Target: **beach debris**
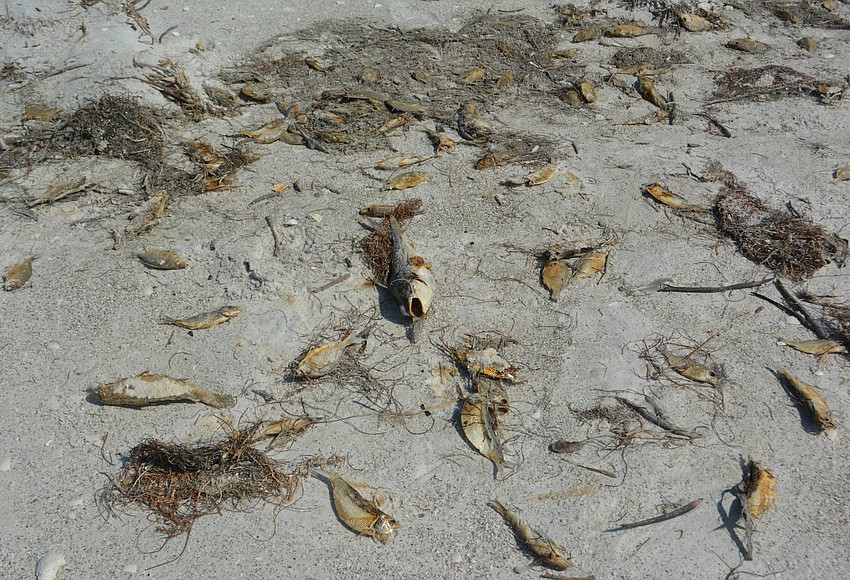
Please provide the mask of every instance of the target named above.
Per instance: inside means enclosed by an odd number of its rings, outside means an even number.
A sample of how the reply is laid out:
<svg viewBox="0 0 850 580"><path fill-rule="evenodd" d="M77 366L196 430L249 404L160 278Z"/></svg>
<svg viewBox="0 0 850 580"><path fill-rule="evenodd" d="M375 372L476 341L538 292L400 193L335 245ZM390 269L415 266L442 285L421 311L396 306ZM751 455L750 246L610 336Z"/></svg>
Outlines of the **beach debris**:
<svg viewBox="0 0 850 580"><path fill-rule="evenodd" d="M770 471L762 467L760 463L749 457L747 461L743 466L744 474L743 481L734 489L742 507L742 515L745 520L745 550L744 558L749 561L753 559L752 538L755 520L764 515L775 504L777 489L777 480Z"/></svg>
<svg viewBox="0 0 850 580"><path fill-rule="evenodd" d="M542 282L549 292L552 300L557 301L561 292L564 288L572 275L573 271L569 264L565 260L549 260L543 267L541 273Z"/></svg>
<svg viewBox="0 0 850 580"><path fill-rule="evenodd" d="M700 15L691 13L680 13L678 16L680 26L691 32L701 32L711 30L714 26L712 21Z"/></svg>
<svg viewBox="0 0 850 580"><path fill-rule="evenodd" d="M626 23L612 26L604 30L604 35L611 38L633 38L651 34L653 34L653 30L639 24L633 23Z"/></svg>
<svg viewBox="0 0 850 580"><path fill-rule="evenodd" d="M711 368L705 365L697 363L691 360L691 355L682 356L672 353L662 344L657 347L658 352L665 358L670 368L680 375L692 381L709 384L715 386L719 383L719 379L717 372Z"/></svg>
<svg viewBox="0 0 850 580"><path fill-rule="evenodd" d="M496 421L491 406L487 400L479 394L473 394L463 400L460 413L461 427L465 437L474 450L492 462L497 470L506 464L503 447L496 431Z"/></svg>
<svg viewBox="0 0 850 580"><path fill-rule="evenodd" d="M23 121L47 121L55 117L62 112L62 109L45 106L43 105L31 104L24 107Z"/></svg>
<svg viewBox="0 0 850 580"><path fill-rule="evenodd" d="M834 259L839 266L843 265L848 255L848 242L834 233L812 223L810 219L797 212L783 211L771 208L748 191L745 186L716 161L709 168L709 173L723 181L724 186L714 203L714 210L717 215L721 232L735 239L741 252L748 258L797 281L805 280Z"/></svg>
<svg viewBox="0 0 850 580"><path fill-rule="evenodd" d="M87 184L87 176L83 175L79 179L69 182L58 182L53 184L43 193L36 199L27 204L30 209L40 205L52 203L59 201L75 194L80 193L94 187L94 184Z"/></svg>
<svg viewBox="0 0 850 580"><path fill-rule="evenodd" d="M565 570L575 567L564 549L549 539L534 530L524 522L513 512L496 500L492 500L487 503L510 525L519 540L541 563L558 570Z"/></svg>
<svg viewBox="0 0 850 580"><path fill-rule="evenodd" d="M315 379L323 377L335 371L343 360L346 351L350 346L361 345L364 349L370 329L368 327L357 334L351 333L339 341L329 342L309 349L300 359L293 373L297 377L303 379Z"/></svg>
<svg viewBox="0 0 850 580"><path fill-rule="evenodd" d="M557 167L550 164L530 173L525 177L524 182L526 186L531 187L544 184L551 180L555 174Z"/></svg>
<svg viewBox="0 0 850 580"><path fill-rule="evenodd" d="M49 552L40 558L36 564L35 571L36 580L56 580L59 576L62 569L66 564L66 559L61 553L55 552Z"/></svg>
<svg viewBox="0 0 850 580"><path fill-rule="evenodd" d="M635 528L667 521L680 516L686 514L695 509L699 506L702 500L698 499L661 515L632 523L622 524L608 531L616 531Z"/></svg>
<svg viewBox="0 0 850 580"><path fill-rule="evenodd" d="M664 412L661 408L659 403L655 398L648 395L643 395L644 402L640 403L631 400L624 397L615 397L618 401L655 425L671 433L690 439L694 439L700 437L691 431L683 429L675 424Z"/></svg>
<svg viewBox="0 0 850 580"><path fill-rule="evenodd" d="M482 80L486 77L486 71L480 67L476 67L469 70L463 77L460 82L463 84L472 84Z"/></svg>
<svg viewBox="0 0 850 580"><path fill-rule="evenodd" d="M815 38L810 36L806 36L801 38L796 44L808 52L813 52L818 49L818 44Z"/></svg>
<svg viewBox="0 0 850 580"><path fill-rule="evenodd" d="M256 436L258 440L264 438L271 438L268 448L276 444L283 444L291 441L304 432L310 427L315 424L315 419L307 415L295 417L284 417L280 420L263 422L257 429Z"/></svg>
<svg viewBox="0 0 850 580"><path fill-rule="evenodd" d="M164 318L160 324L167 324L189 329L194 330L208 329L228 321L242 313L242 309L237 306L224 306L214 311L204 313L184 319Z"/></svg>
<svg viewBox="0 0 850 580"><path fill-rule="evenodd" d="M593 250L581 256L576 264L573 268L574 271L571 277L573 281L592 277L605 271L608 257L607 253L597 250Z"/></svg>
<svg viewBox="0 0 850 580"><path fill-rule="evenodd" d="M279 140L287 131L287 127L282 119L276 119L253 131L244 131L240 134L246 137L259 144L270 144Z"/></svg>
<svg viewBox="0 0 850 580"><path fill-rule="evenodd" d="M771 47L765 43L748 38L739 38L737 39L733 39L727 42L725 46L734 50L755 54L763 54L770 51Z"/></svg>
<svg viewBox="0 0 850 580"><path fill-rule="evenodd" d="M415 187L423 182L427 177L427 173L423 172L409 172L397 176L390 179L385 183L384 190L402 190Z"/></svg>
<svg viewBox="0 0 850 580"><path fill-rule="evenodd" d="M4 290L11 292L21 289L28 283L32 276L32 268L33 258L28 258L11 267L4 276Z"/></svg>
<svg viewBox="0 0 850 580"><path fill-rule="evenodd" d="M391 229L390 216L394 217L401 226L414 216L421 213L422 201L418 199L412 199L393 206L392 210L382 218L381 227L373 228L371 233L360 242L360 248L365 262L374 275L377 282L383 286L387 286L393 257L393 241L390 233Z"/></svg>
<svg viewBox="0 0 850 580"><path fill-rule="evenodd" d="M561 454L572 454L581 451L587 443L587 440L581 441L572 441L561 439L550 444L549 448L551 452Z"/></svg>
<svg viewBox="0 0 850 580"><path fill-rule="evenodd" d="M438 345L440 349L452 358L455 362L464 367L474 380L480 377L501 381L516 383L523 382L524 378L518 374L518 368L508 362L499 352L500 347L515 341L499 333L483 337L468 335L460 346L452 348L445 344Z"/></svg>
<svg viewBox="0 0 850 580"><path fill-rule="evenodd" d="M822 357L829 354L846 354L848 351L846 346L842 343L838 341L829 339L818 339L802 341L789 341L784 339L776 343L781 346L788 346L804 353Z"/></svg>
<svg viewBox="0 0 850 580"><path fill-rule="evenodd" d="M838 167L834 172L834 179L839 182L846 181L850 180L850 165L844 165Z"/></svg>
<svg viewBox="0 0 850 580"><path fill-rule="evenodd" d="M720 293L734 290L756 288L775 280L774 276L759 280L720 286L677 286L670 283L671 279L663 280L658 281L657 292L703 293Z"/></svg>
<svg viewBox="0 0 850 580"><path fill-rule="evenodd" d="M347 527L359 535L367 536L385 544L393 539L397 531L401 526L396 520L384 512L373 502L366 499L349 483L336 472L325 472L319 469L313 469L313 472L327 480L331 486L334 509L341 522Z"/></svg>
<svg viewBox="0 0 850 580"><path fill-rule="evenodd" d="M108 405L134 407L138 408L153 405L177 402L199 402L218 409L234 406L235 402L235 397L219 394L193 384L187 381L173 378L167 375L151 374L146 371L134 377L123 378L115 382L102 384L92 390L92 394L101 404Z"/></svg>
<svg viewBox="0 0 850 580"><path fill-rule="evenodd" d="M231 148L227 151L222 151L204 142L191 140L186 143L186 152L192 160L201 166L194 178L194 182L202 184L199 190L205 192L218 190L229 186L237 171L241 168L255 161L257 157L237 148Z"/></svg>
<svg viewBox="0 0 850 580"><path fill-rule="evenodd" d="M206 101L192 85L182 66L169 59L161 59L158 66L133 61L136 66L150 69L154 72L146 74L142 81L154 87L167 99L175 103L188 115L194 119L198 119L209 113L222 113L220 108Z"/></svg>
<svg viewBox="0 0 850 580"><path fill-rule="evenodd" d="M661 109L666 111L668 108L668 104L665 98L657 89L649 76L645 74L638 74L635 86L638 92L645 100Z"/></svg>
<svg viewBox="0 0 850 580"><path fill-rule="evenodd" d="M185 269L189 267L189 263L178 254L171 250L157 249L139 253L136 256L142 263L146 267L159 270L172 270Z"/></svg>
<svg viewBox="0 0 850 580"><path fill-rule="evenodd" d="M774 100L786 97L810 95L816 97L826 104L837 102L842 96L847 87L846 83L817 79L788 67L779 65L768 65L751 69L745 68L731 68L717 82L718 88L715 94L716 102L723 102L746 99L770 99Z"/></svg>
<svg viewBox="0 0 850 580"><path fill-rule="evenodd" d="M223 508L242 509L259 501L272 504L278 509L288 506L296 499L303 481L313 467L339 462L338 458L314 458L298 464L280 463L253 447L259 427L258 422L241 429L229 426L224 437L214 443L189 445L148 439L133 447L120 475L110 481L101 494L101 502L107 506L137 507L149 511L151 519L158 524L157 531L171 538L190 532L196 520L203 516L221 513Z"/></svg>
<svg viewBox="0 0 850 580"><path fill-rule="evenodd" d="M434 148L434 151L436 155L443 153L450 153L454 151L456 145L455 141L448 137L442 133L426 129L425 132Z"/></svg>
<svg viewBox="0 0 850 580"><path fill-rule="evenodd" d="M595 27L583 27L574 35L571 42L574 43L581 43L597 39L600 33L600 29Z"/></svg>
<svg viewBox="0 0 850 580"><path fill-rule="evenodd" d="M785 379L786 388L799 405L805 409L823 431L835 429L836 425L832 418L832 412L823 396L817 391L815 387L799 379L783 368L778 370L778 374Z"/></svg>
<svg viewBox="0 0 850 580"><path fill-rule="evenodd" d="M400 310L403 315L411 317L415 320L423 317L427 314L432 302L436 283L431 270L431 265L420 256L416 254L416 249L403 236L396 216L392 213L389 217L390 225L390 234L392 242L392 252L388 283L389 290L400 304Z"/></svg>
<svg viewBox="0 0 850 580"><path fill-rule="evenodd" d="M689 202L681 196L672 192L667 188L659 183L654 183L643 186L643 191L648 195L660 203L673 208L688 212L697 212L701 213L709 211L705 208L697 206Z"/></svg>
<svg viewBox="0 0 850 580"><path fill-rule="evenodd" d="M494 132L490 126L479 119L481 113L477 106L468 102L460 104L457 115L457 129L460 136L467 140L473 141L487 137Z"/></svg>

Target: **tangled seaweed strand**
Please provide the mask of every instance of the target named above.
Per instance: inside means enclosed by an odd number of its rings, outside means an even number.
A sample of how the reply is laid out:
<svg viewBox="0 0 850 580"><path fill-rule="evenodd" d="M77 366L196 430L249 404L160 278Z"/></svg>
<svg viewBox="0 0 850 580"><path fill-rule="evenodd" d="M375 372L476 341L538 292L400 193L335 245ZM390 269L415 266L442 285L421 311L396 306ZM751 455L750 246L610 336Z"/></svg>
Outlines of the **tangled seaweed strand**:
<svg viewBox="0 0 850 580"><path fill-rule="evenodd" d="M741 252L749 258L798 282L810 277L833 258L842 266L848 254L848 243L836 234L814 224L806 217L793 213L772 209L750 193L733 175L718 164L713 164L709 171L724 181L724 188L715 201L714 208L721 230L735 239Z"/></svg>
<svg viewBox="0 0 850 580"><path fill-rule="evenodd" d="M300 464L288 473L283 470L283 465L253 447L259 423L242 430L235 429L223 440L213 444L196 446L167 443L153 439L146 440L134 447L119 479L111 482L103 491L102 498L105 505L127 507L133 505L150 511L150 518L158 523L157 531L173 538L191 531L195 520L206 515L220 513L227 504L233 509L246 500L264 501L284 507L292 503L304 477L309 474L310 462Z"/></svg>

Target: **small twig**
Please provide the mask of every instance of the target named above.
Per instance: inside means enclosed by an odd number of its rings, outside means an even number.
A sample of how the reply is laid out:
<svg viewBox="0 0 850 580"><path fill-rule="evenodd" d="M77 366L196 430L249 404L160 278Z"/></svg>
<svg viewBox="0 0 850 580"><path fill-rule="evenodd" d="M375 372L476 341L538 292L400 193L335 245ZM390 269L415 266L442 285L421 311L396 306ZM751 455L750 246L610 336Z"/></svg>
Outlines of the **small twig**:
<svg viewBox="0 0 850 580"><path fill-rule="evenodd" d="M265 216L265 220L270 228L273 237L274 243L273 257L278 257L280 252L280 238L271 216Z"/></svg>
<svg viewBox="0 0 850 580"><path fill-rule="evenodd" d="M723 286L707 287L693 287L675 286L665 283L656 291L661 292L703 293L716 293L741 289L755 288L765 284L774 280L774 276L759 281L747 282Z"/></svg>
<svg viewBox="0 0 850 580"><path fill-rule="evenodd" d="M566 457L562 458L567 462L575 466L616 479L618 477L616 473L612 471L599 468L588 465L574 460Z"/></svg>
<svg viewBox="0 0 850 580"><path fill-rule="evenodd" d="M540 577L553 580L596 580L594 575L582 577L568 576L560 575L550 572L543 572Z"/></svg>
<svg viewBox="0 0 850 580"><path fill-rule="evenodd" d="M750 294L773 305L781 310L788 315L798 318L799 321L802 315L790 309L786 306L762 294L755 292L753 292Z"/></svg>
<svg viewBox="0 0 850 580"><path fill-rule="evenodd" d="M699 506L702 500L698 499L691 502L686 505L664 514L651 518L628 524L623 524L616 528L613 528L607 531L616 531L650 525L669 520L687 513Z"/></svg>
<svg viewBox="0 0 850 580"><path fill-rule="evenodd" d="M351 275L349 274L345 274L317 288L309 291L314 294L321 292L330 288L349 279Z"/></svg>
<svg viewBox="0 0 850 580"><path fill-rule="evenodd" d="M174 30L179 26L177 25L173 25L164 31L158 38L158 43L162 45L163 39L168 33L169 33Z"/></svg>
<svg viewBox="0 0 850 580"><path fill-rule="evenodd" d="M702 117L706 119L713 125L718 129L723 136L728 138L732 136L731 131L714 118L706 113L701 113L693 113L696 115Z"/></svg>
<svg viewBox="0 0 850 580"><path fill-rule="evenodd" d="M785 288L781 281L777 279L773 283L794 312L798 312L802 315L802 319L795 314L796 317L820 339L829 339L829 335L817 319L812 316L795 296Z"/></svg>

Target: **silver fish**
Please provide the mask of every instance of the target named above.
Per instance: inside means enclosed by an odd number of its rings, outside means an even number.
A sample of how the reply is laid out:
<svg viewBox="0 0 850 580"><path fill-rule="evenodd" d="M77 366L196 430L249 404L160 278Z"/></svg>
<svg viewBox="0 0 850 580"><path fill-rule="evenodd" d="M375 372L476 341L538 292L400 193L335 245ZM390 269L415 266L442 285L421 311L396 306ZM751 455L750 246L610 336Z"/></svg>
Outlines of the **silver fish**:
<svg viewBox="0 0 850 580"><path fill-rule="evenodd" d="M169 324L193 330L208 329L228 321L243 312L238 306L225 306L217 310L197 315L189 318L183 319L164 318L160 324Z"/></svg>
<svg viewBox="0 0 850 580"><path fill-rule="evenodd" d="M391 229L390 233L393 247L389 278L389 288L394 297L398 300L402 314L417 319L424 317L427 313L431 305L435 283L430 264L423 258L416 254L415 248L403 238L399 225L395 217L391 215L390 219Z"/></svg>
<svg viewBox="0 0 850 580"><path fill-rule="evenodd" d="M113 383L101 384L91 392L102 404L133 407L141 407L158 404L174 402L199 402L217 408L229 407L235 404L235 399L230 396L218 394L183 380L173 378L166 375L156 375L145 372L134 377L125 378Z"/></svg>

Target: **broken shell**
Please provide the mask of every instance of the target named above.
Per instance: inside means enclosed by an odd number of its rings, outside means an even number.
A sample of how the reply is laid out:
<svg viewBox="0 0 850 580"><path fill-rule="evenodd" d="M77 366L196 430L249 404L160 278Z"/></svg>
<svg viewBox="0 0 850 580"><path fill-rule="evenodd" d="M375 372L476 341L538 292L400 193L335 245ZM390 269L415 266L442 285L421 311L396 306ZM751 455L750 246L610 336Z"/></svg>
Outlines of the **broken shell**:
<svg viewBox="0 0 850 580"><path fill-rule="evenodd" d="M427 173L423 172L408 172L400 175L387 181L384 188L386 190L402 190L414 187L423 182L427 178Z"/></svg>

